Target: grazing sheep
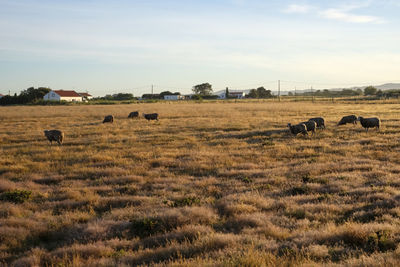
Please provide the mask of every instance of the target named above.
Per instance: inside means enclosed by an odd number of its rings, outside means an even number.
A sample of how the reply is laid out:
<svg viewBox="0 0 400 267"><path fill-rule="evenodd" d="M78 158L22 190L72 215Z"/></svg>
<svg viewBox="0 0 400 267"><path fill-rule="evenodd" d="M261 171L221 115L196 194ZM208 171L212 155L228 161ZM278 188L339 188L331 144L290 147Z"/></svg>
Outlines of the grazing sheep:
<svg viewBox="0 0 400 267"><path fill-rule="evenodd" d="M58 130L44 130L44 133L47 138L50 142L52 145L52 141L56 141L57 143L61 145L62 144L64 139L64 133Z"/></svg>
<svg viewBox="0 0 400 267"><path fill-rule="evenodd" d="M310 132L311 130L312 134L313 135L314 135L316 131L317 125L318 124L314 121L311 120L306 122L301 122L306 125L307 131Z"/></svg>
<svg viewBox="0 0 400 267"><path fill-rule="evenodd" d="M105 117L103 121L103 123L113 123L114 119L113 115L109 115L105 116Z"/></svg>
<svg viewBox="0 0 400 267"><path fill-rule="evenodd" d="M309 121L315 121L317 125L317 128L321 128L325 129L325 123L324 118L320 117L317 117L309 119Z"/></svg>
<svg viewBox="0 0 400 267"><path fill-rule="evenodd" d="M295 125L291 125L291 123L287 123L289 124L287 125L290 131L293 135L298 135L296 134L302 133L304 135L308 135L307 130L306 124L302 123Z"/></svg>
<svg viewBox="0 0 400 267"><path fill-rule="evenodd" d="M157 120L158 122L158 113L153 113L149 114L143 114L143 117L149 121L152 120Z"/></svg>
<svg viewBox="0 0 400 267"><path fill-rule="evenodd" d="M131 112L128 116L128 118L138 118L139 116L139 112L137 111L133 112Z"/></svg>
<svg viewBox="0 0 400 267"><path fill-rule="evenodd" d="M376 117L372 118L367 118L359 117L358 119L363 127L365 128L368 133L368 131L369 128L376 128L378 131L380 127L380 119Z"/></svg>
<svg viewBox="0 0 400 267"><path fill-rule="evenodd" d="M357 116L355 115L348 115L350 116L345 116L338 122L337 126L344 125L348 123L357 124Z"/></svg>

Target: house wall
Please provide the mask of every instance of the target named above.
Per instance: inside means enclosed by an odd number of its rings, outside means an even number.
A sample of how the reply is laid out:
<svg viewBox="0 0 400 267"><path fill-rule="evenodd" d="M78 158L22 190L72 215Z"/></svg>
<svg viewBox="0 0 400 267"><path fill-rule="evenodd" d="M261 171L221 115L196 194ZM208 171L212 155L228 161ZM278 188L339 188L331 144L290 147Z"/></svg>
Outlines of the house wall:
<svg viewBox="0 0 400 267"><path fill-rule="evenodd" d="M82 102L82 97L61 97L60 99L61 101L74 102L72 101L77 102Z"/></svg>
<svg viewBox="0 0 400 267"><path fill-rule="evenodd" d="M184 97L180 95L164 95L164 100L176 100L183 99Z"/></svg>
<svg viewBox="0 0 400 267"><path fill-rule="evenodd" d="M43 98L44 100L49 101L60 101L60 96L54 92L50 91L50 92L46 94Z"/></svg>
<svg viewBox="0 0 400 267"><path fill-rule="evenodd" d="M243 92L241 93L230 93L230 97L237 98L237 99L241 99L245 97L245 93Z"/></svg>
<svg viewBox="0 0 400 267"><path fill-rule="evenodd" d="M70 102L74 101L76 102L80 102L82 101L82 97L61 97L56 93L52 91L51 91L43 97L44 100L49 101L66 101Z"/></svg>

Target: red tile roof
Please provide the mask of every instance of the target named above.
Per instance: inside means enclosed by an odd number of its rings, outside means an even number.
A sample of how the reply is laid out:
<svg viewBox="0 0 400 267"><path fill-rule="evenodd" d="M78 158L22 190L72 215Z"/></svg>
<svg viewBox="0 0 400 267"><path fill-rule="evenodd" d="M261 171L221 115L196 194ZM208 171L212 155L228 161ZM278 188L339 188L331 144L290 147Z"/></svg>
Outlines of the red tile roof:
<svg viewBox="0 0 400 267"><path fill-rule="evenodd" d="M6 96L4 95L0 93L0 96Z"/></svg>
<svg viewBox="0 0 400 267"><path fill-rule="evenodd" d="M53 91L59 95L59 96L64 97L81 97L77 92L70 90L72 91L64 90L55 90Z"/></svg>
<svg viewBox="0 0 400 267"><path fill-rule="evenodd" d="M88 93L77 93L81 96L88 96L86 97L91 96L93 96Z"/></svg>

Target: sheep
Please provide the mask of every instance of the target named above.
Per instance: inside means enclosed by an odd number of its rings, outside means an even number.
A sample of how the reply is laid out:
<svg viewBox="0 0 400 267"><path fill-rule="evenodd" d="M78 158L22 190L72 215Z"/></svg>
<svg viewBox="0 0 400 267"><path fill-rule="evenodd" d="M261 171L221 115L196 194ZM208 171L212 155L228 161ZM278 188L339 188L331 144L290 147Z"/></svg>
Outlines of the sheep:
<svg viewBox="0 0 400 267"><path fill-rule="evenodd" d="M139 112L137 111L133 112L131 112L128 116L128 118L138 118L139 116Z"/></svg>
<svg viewBox="0 0 400 267"><path fill-rule="evenodd" d="M64 139L64 135L62 131L56 130L44 130L44 134L50 142L51 146L52 145L52 141L56 141L59 145L62 145Z"/></svg>
<svg viewBox="0 0 400 267"><path fill-rule="evenodd" d="M365 128L368 133L368 131L369 128L376 128L378 131L380 127L380 119L376 117L372 118L364 118L360 116L358 119L363 127Z"/></svg>
<svg viewBox="0 0 400 267"><path fill-rule="evenodd" d="M153 113L149 114L143 114L143 117L149 121L152 120L157 120L158 122L158 113Z"/></svg>
<svg viewBox="0 0 400 267"><path fill-rule="evenodd" d="M287 123L289 124L287 125L290 131L293 135L298 135L296 134L302 133L304 135L308 135L307 130L306 124L302 123L295 125L291 125L291 123Z"/></svg>
<svg viewBox="0 0 400 267"><path fill-rule="evenodd" d="M325 122L324 118L320 117L317 117L309 119L309 121L315 121L317 124L317 128L320 128L325 129Z"/></svg>
<svg viewBox="0 0 400 267"><path fill-rule="evenodd" d="M312 135L314 135L316 131L317 125L317 123L315 121L311 120L304 122L301 123L305 124L308 132L311 131L312 133Z"/></svg>
<svg viewBox="0 0 400 267"><path fill-rule="evenodd" d="M355 115L350 115L342 117L342 119L338 122L337 126L344 125L348 123L351 123L355 125L357 124L357 116Z"/></svg>
<svg viewBox="0 0 400 267"><path fill-rule="evenodd" d="M105 117L103 121L103 123L113 123L114 119L113 115L109 115L105 116Z"/></svg>

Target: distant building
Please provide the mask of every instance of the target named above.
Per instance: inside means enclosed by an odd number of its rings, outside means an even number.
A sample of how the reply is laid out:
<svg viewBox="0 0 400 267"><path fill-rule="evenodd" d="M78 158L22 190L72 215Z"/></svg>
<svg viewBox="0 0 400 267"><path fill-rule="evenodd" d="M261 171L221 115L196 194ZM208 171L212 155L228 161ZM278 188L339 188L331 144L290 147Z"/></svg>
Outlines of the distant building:
<svg viewBox="0 0 400 267"><path fill-rule="evenodd" d="M232 98L241 99L245 98L245 92L239 91L231 91L233 92L229 92L229 98ZM218 99L224 99L228 98L226 97L226 93L225 91L218 94Z"/></svg>
<svg viewBox="0 0 400 267"><path fill-rule="evenodd" d="M71 90L72 91L66 90L52 90L43 97L44 100L49 101L59 101L78 102L82 102L82 96L80 95L76 92Z"/></svg>
<svg viewBox="0 0 400 267"><path fill-rule="evenodd" d="M185 99L185 96L181 95L164 95L164 100L181 100Z"/></svg>
<svg viewBox="0 0 400 267"><path fill-rule="evenodd" d="M94 97L88 93L82 92L84 93L78 93L82 98L83 101L92 99Z"/></svg>
<svg viewBox="0 0 400 267"><path fill-rule="evenodd" d="M229 97L232 98L242 99L245 98L245 92L229 92Z"/></svg>
<svg viewBox="0 0 400 267"><path fill-rule="evenodd" d="M0 94L0 98L4 97L6 95Z"/></svg>

